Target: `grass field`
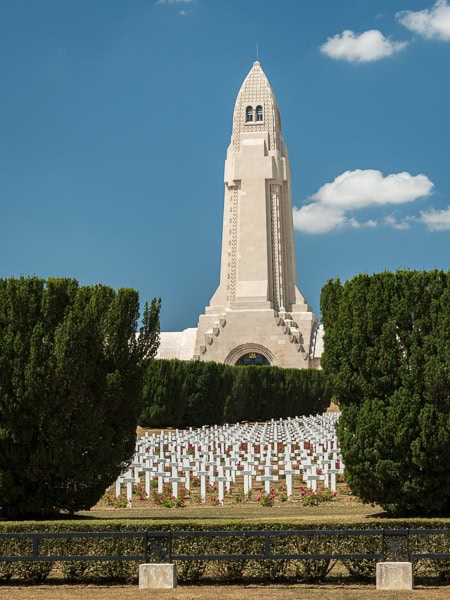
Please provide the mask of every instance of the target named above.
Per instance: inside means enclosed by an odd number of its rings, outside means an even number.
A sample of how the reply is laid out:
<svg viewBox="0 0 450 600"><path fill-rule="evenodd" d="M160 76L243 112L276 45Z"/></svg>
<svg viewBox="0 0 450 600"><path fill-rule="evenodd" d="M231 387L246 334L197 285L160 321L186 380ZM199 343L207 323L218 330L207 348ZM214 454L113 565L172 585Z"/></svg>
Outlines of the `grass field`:
<svg viewBox="0 0 450 600"><path fill-rule="evenodd" d="M207 502L203 504L198 501L198 490L193 490L191 500L187 501L184 508L169 508L158 506L150 499L142 501L133 501L131 508L116 508L108 506L102 501L90 510L77 513L79 517L93 519L113 519L163 521L190 521L195 520L215 522L245 521L249 523L264 520L269 522L274 521L299 522L303 523L312 522L331 522L337 529L340 523L344 523L364 521L376 521L387 516L381 507L376 505L364 504L356 498L343 492L344 484L339 484L337 497L331 501L321 502L316 506L312 505L304 506L298 493L291 501L282 502L276 494L274 506L262 506L257 500L260 489L255 489L250 500L242 503L236 503L232 496L225 499L224 506L217 506ZM450 519L434 519L435 522L449 523ZM415 519L407 519L413 523Z"/></svg>
<svg viewBox="0 0 450 600"><path fill-rule="evenodd" d="M349 584L335 585L329 584L312 586L308 585L272 585L247 585L237 586L233 585L211 586L180 586L174 590L140 590L135 586L115 586L111 587L85 586L54 586L44 585L36 587L12 586L0 587L0 598L7 600L133 600L139 599L164 600L221 600L292 600L401 600L447 600L450 596L450 587L420 587L411 591L377 591L374 585L359 585Z"/></svg>
<svg viewBox="0 0 450 600"><path fill-rule="evenodd" d="M275 520L299 520L304 521L331 520L348 521L375 518L383 513L382 508L375 506L365 505L358 501L347 496L338 496L335 501L321 503L317 506L303 506L300 501L284 502L277 502L271 507L261 506L255 499L242 503L227 502L222 506L192 502L186 504L185 508L168 508L157 506L150 501L134 502L131 508L119 509L108 507L101 503L89 511L77 513L82 517L108 519L115 518L125 519L176 520L209 520L213 521L232 520L259 521L263 518L268 521ZM255 492L254 497L258 496Z"/></svg>

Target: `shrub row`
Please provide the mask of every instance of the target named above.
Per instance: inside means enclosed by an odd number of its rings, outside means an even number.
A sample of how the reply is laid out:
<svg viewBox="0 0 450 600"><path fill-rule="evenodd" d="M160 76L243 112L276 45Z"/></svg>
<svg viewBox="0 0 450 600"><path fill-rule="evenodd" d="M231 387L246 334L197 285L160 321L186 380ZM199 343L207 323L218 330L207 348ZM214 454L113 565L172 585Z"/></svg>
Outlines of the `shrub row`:
<svg viewBox="0 0 450 600"><path fill-rule="evenodd" d="M221 560L211 561L196 559L191 561L176 561L179 581L197 581L203 578L232 581L255 579L269 581L292 577L306 581L322 581L338 561L326 559L256 560ZM61 578L71 583L104 582L132 583L137 581L139 561L67 561L58 562L0 562L0 582L7 582L13 579L31 583L40 583L50 575ZM314 526L310 524L275 523L245 524L236 522L213 526L209 524L164 522L153 525L136 521L113 521L106 523L60 521L43 523L0 523L0 532L63 532L158 531L220 531L314 529L318 530L335 529L336 523L324 523ZM287 554L379 553L381 548L381 536L332 536L322 535L274 536L271 540L272 553ZM80 536L70 539L51 538L40 541L40 553L51 555L131 556L143 554L143 544L140 538L84 538ZM235 536L198 538L194 537L173 538L172 547L174 555L215 554L258 554L264 552L264 537L248 535L244 537ZM449 552L449 536L440 534L426 535L410 535L410 552ZM414 562L415 575L433 576L450 582L450 560L423 559ZM340 561L350 575L358 580L373 579L375 575L375 560L355 559ZM0 556L23 556L31 554L31 539L13 539L0 538ZM408 528L408 522L378 522L376 523L357 523L350 526L339 526L339 529L357 529ZM163 542L149 543L149 561L167 561ZM450 528L449 523L427 521L413 522L414 529Z"/></svg>
<svg viewBox="0 0 450 600"><path fill-rule="evenodd" d="M221 424L242 421L264 421L274 418L282 418L321 413L329 406L331 399L331 389L323 372L310 369L283 369L275 367L246 366L238 367L209 362L169 360L150 360L145 369L143 388L143 408L138 424L144 427L200 427L206 424Z"/></svg>

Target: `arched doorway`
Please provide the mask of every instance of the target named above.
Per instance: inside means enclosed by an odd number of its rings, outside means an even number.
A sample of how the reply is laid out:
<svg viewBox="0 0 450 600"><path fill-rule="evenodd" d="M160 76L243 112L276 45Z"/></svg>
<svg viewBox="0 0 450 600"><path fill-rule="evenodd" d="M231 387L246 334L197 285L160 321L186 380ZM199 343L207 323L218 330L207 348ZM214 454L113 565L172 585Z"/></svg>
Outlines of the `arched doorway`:
<svg viewBox="0 0 450 600"><path fill-rule="evenodd" d="M260 353L252 351L244 354L239 358L235 364L236 366L251 365L255 365L264 366L271 365L269 361L265 356Z"/></svg>
<svg viewBox="0 0 450 600"><path fill-rule="evenodd" d="M269 349L259 344L251 343L247 343L238 346L229 353L224 362L225 364L237 366L248 365L274 366L276 363L275 357Z"/></svg>

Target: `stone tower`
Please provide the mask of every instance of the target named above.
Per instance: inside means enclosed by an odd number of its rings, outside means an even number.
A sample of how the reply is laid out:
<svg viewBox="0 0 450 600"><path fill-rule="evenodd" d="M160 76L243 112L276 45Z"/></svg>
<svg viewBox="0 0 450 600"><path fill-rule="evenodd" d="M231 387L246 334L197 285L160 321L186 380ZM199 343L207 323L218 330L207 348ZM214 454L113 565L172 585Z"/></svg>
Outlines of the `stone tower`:
<svg viewBox="0 0 450 600"><path fill-rule="evenodd" d="M232 134L226 157L224 174L225 190L220 283L208 306L199 318L194 358L230 364L269 364L275 366L301 368L318 367L318 360L313 358L318 321L296 284L296 266L288 153L282 137L280 114L274 94L259 62L254 62L239 91L234 109Z"/></svg>

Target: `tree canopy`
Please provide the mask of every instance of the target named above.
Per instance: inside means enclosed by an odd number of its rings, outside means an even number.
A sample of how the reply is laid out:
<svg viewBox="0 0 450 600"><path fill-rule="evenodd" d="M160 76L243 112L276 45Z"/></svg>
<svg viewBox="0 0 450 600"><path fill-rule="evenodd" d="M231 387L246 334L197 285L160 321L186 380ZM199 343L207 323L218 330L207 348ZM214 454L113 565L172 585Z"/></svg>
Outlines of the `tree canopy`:
<svg viewBox="0 0 450 600"><path fill-rule="evenodd" d="M141 406L142 367L156 352L159 341L159 320L160 300L154 300L143 308L142 325L138 332L139 308L138 293L131 289L114 290L104 285L81 287L75 279L44 279L33 278L0 279L0 512L9 517L44 517L65 509L70 512L90 508L121 472L134 450L136 425Z"/></svg>
<svg viewBox="0 0 450 600"><path fill-rule="evenodd" d="M343 414L337 428L346 468L346 477L353 491L365 501L378 503L389 511L413 514L450 514L450 465L448 458L450 443L450 272L434 271L427 272L400 270L372 275L359 275L344 284L337 279L328 282L321 291L321 307L325 332L322 365L329 378Z"/></svg>

